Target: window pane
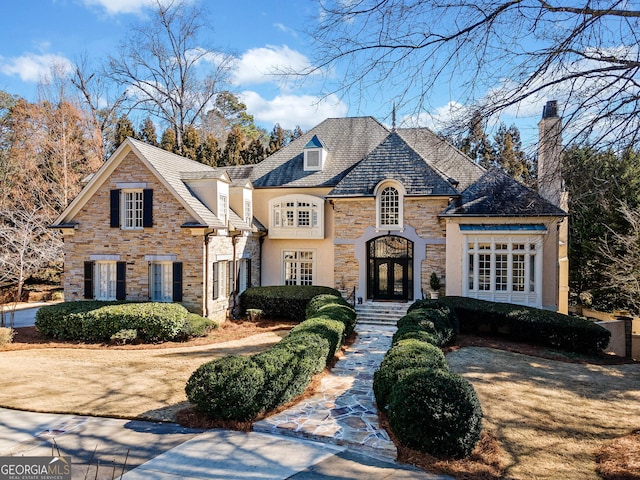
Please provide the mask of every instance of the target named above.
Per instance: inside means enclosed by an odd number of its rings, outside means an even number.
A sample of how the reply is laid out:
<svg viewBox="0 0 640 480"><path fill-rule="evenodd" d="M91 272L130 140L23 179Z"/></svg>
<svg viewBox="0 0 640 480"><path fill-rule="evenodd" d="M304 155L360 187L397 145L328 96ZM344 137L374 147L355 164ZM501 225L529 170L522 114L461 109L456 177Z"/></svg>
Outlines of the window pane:
<svg viewBox="0 0 640 480"><path fill-rule="evenodd" d="M473 290L474 288L474 256L473 254L469 254L468 259L468 271L469 269L468 286L469 290Z"/></svg>
<svg viewBox="0 0 640 480"><path fill-rule="evenodd" d="M491 288L491 254L479 254L478 271L478 289L481 291L489 291Z"/></svg>
<svg viewBox="0 0 640 480"><path fill-rule="evenodd" d="M515 292L523 292L525 289L525 255L521 254L514 254L512 261L512 290Z"/></svg>
<svg viewBox="0 0 640 480"><path fill-rule="evenodd" d="M172 301L173 296L172 283L172 264L168 263L151 263L151 279L152 283L151 288L151 297L153 301L164 302Z"/></svg>
<svg viewBox="0 0 640 480"><path fill-rule="evenodd" d="M380 221L381 225L399 225L399 195L397 190L391 187L387 187L380 193Z"/></svg>
<svg viewBox="0 0 640 480"><path fill-rule="evenodd" d="M126 191L124 194L124 223L123 221L124 228L130 229L143 227L143 191Z"/></svg>
<svg viewBox="0 0 640 480"><path fill-rule="evenodd" d="M535 264L536 256L534 255L530 255L529 259L530 263L529 274L529 290L530 292L534 292L536 291L535 284Z"/></svg>
<svg viewBox="0 0 640 480"><path fill-rule="evenodd" d="M283 251L284 267L284 285L313 285L314 256L314 251Z"/></svg>
<svg viewBox="0 0 640 480"><path fill-rule="evenodd" d="M497 254L495 257L496 266L495 264L495 287L496 291L506 291L508 288L508 255L504 254ZM506 245L504 245L504 249L506 249Z"/></svg>
<svg viewBox="0 0 640 480"><path fill-rule="evenodd" d="M116 262L97 262L95 266L95 298L98 300L116 300L116 286L117 282L116 271Z"/></svg>

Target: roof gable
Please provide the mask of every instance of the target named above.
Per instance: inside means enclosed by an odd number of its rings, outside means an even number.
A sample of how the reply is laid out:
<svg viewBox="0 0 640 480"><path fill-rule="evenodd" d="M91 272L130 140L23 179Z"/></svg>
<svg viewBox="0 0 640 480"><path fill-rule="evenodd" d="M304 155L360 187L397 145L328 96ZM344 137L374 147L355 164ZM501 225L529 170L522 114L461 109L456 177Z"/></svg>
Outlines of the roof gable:
<svg viewBox="0 0 640 480"><path fill-rule="evenodd" d="M388 137L350 171L329 194L329 196L367 196L374 195L375 187L383 180L392 179L401 183L405 190L405 194L410 196L425 195L450 196L459 194L454 187L437 172L394 131Z"/></svg>
<svg viewBox="0 0 640 480"><path fill-rule="evenodd" d="M210 167L133 139L127 138L107 161L100 168L81 192L55 221L54 225L66 224L72 221L75 216L96 192L107 180L129 153L133 152L136 156L176 198L196 221L212 228L222 228L226 227L190 190L184 182L183 177L214 175L227 175Z"/></svg>
<svg viewBox="0 0 640 480"><path fill-rule="evenodd" d="M282 187L334 187L346 174L351 168L375 148L389 133L385 127L371 117L350 117L327 119L271 156L254 166L251 180L255 188ZM312 171L304 171L304 148L315 137L323 139L321 143L327 154L322 170Z"/></svg>
<svg viewBox="0 0 640 480"><path fill-rule="evenodd" d="M461 196L446 209L441 216L493 216L498 217L551 216L567 216L566 212L543 198L535 191L521 184L497 168L488 171L474 183L462 192Z"/></svg>

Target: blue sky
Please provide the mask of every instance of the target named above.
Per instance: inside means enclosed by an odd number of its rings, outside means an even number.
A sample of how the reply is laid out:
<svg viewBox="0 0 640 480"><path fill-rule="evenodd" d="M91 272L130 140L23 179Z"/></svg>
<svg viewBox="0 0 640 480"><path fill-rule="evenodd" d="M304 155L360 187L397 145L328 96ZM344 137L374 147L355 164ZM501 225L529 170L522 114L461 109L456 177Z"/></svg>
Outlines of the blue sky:
<svg viewBox="0 0 640 480"><path fill-rule="evenodd" d="M372 115L384 123L390 123L393 91L385 98L378 95L367 105L354 106L336 97L322 98L322 83L310 81L303 86L282 83L269 73L278 68L304 65L309 59L313 41L304 35L303 29L319 16L317 2L306 0L234 0L230 1L194 0L204 2L210 13L210 33L215 46L235 54L238 60L233 89L239 93L258 124L269 130L278 122L285 128L302 127L306 131L326 118L350 115ZM31 101L37 100L37 83L49 70L51 63L77 62L84 55L91 61L99 61L116 53L119 43L125 39L128 25L143 21L149 0L21 0L4 5L3 26L0 30L0 90L19 95ZM517 122L525 141L530 137L534 140L539 113L531 118ZM444 115L451 99L443 97L430 100L435 107L434 115Z"/></svg>

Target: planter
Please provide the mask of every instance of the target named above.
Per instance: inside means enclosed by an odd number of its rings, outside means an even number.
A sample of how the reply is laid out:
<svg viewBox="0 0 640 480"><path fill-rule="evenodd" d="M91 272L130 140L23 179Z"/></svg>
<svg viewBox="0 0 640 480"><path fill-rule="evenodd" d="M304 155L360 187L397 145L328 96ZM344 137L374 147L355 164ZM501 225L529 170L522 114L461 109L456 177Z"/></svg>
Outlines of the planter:
<svg viewBox="0 0 640 480"><path fill-rule="evenodd" d="M439 297L439 291L431 291L430 294L430 298L433 299L438 299Z"/></svg>

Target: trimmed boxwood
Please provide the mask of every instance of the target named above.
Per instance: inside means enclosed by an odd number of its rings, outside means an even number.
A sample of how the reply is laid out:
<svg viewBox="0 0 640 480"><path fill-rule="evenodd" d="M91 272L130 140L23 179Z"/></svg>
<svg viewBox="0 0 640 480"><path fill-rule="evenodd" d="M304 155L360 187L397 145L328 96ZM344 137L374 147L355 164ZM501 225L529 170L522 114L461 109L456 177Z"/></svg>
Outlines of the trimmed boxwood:
<svg viewBox="0 0 640 480"><path fill-rule="evenodd" d="M448 370L448 366L444 355L440 349L432 344L417 340L404 340L396 343L386 354L378 370L374 374L374 380L373 387L377 405L382 410L386 410L389 396L402 371L407 369L424 368L436 370Z"/></svg>
<svg viewBox="0 0 640 480"><path fill-rule="evenodd" d="M43 307L36 314L36 328L45 335L67 340L76 340L88 342L108 342L112 336L123 330L136 330L137 337L146 342L158 342L183 339L189 335L190 323L187 319L189 312L181 304L148 302L140 303L106 302L93 302L71 302Z"/></svg>
<svg viewBox="0 0 640 480"><path fill-rule="evenodd" d="M255 287L246 289L240 296L240 305L243 313L250 309L258 309L263 311L266 317L275 318L284 318L296 321L303 321L306 317L306 308L311 299L318 295L325 294L334 295L340 298L340 293L333 288L321 286L277 286Z"/></svg>
<svg viewBox="0 0 640 480"><path fill-rule="evenodd" d="M565 315L552 311L511 304L486 301L462 297L443 297L440 301L455 311L460 321L461 333L485 334L505 336L514 340L527 342L578 353L597 354L608 345L611 333L601 326L589 320L579 317Z"/></svg>
<svg viewBox="0 0 640 480"><path fill-rule="evenodd" d="M351 309L340 297L331 298L327 297L314 303L314 315L292 329L286 337L268 350L255 355L242 362L232 364L234 371L228 375L224 373L224 365L218 365L218 360L210 362L202 374L199 368L190 378L185 389L189 401L194 404L197 410L213 418L244 421L253 419L261 412L271 410L303 393L309 384L313 375L322 371L343 343L349 325L353 324ZM244 389L235 383L243 382L246 377L249 386ZM220 398L225 399L229 407L223 409ZM255 381L255 369L259 370L260 382ZM227 398L230 394L227 389L233 392L232 399ZM242 401L242 395L247 395L246 399ZM232 361L224 360L225 364ZM232 412L237 408L237 413Z"/></svg>
<svg viewBox="0 0 640 480"><path fill-rule="evenodd" d="M469 382L457 374L440 369L417 368L402 370L390 394L388 413L390 427L403 445L439 457L463 458L470 454L480 437L482 426L482 410L475 391Z"/></svg>
<svg viewBox="0 0 640 480"><path fill-rule="evenodd" d="M447 307L442 308L424 308L414 309L398 320L398 331L394 337L394 341L401 337L406 330L402 330L408 327L417 327L417 329L412 329L408 331L414 331L418 329L426 332L433 337L433 343L439 346L445 345L454 341L456 334L454 324L450 318L455 314Z"/></svg>
<svg viewBox="0 0 640 480"><path fill-rule="evenodd" d="M262 403L260 397L263 391L265 378L264 371L251 358L238 356L228 356L204 364L197 368L187 382L185 389L188 398L195 406L196 410L208 416L228 420L246 421L255 418L262 408Z"/></svg>

